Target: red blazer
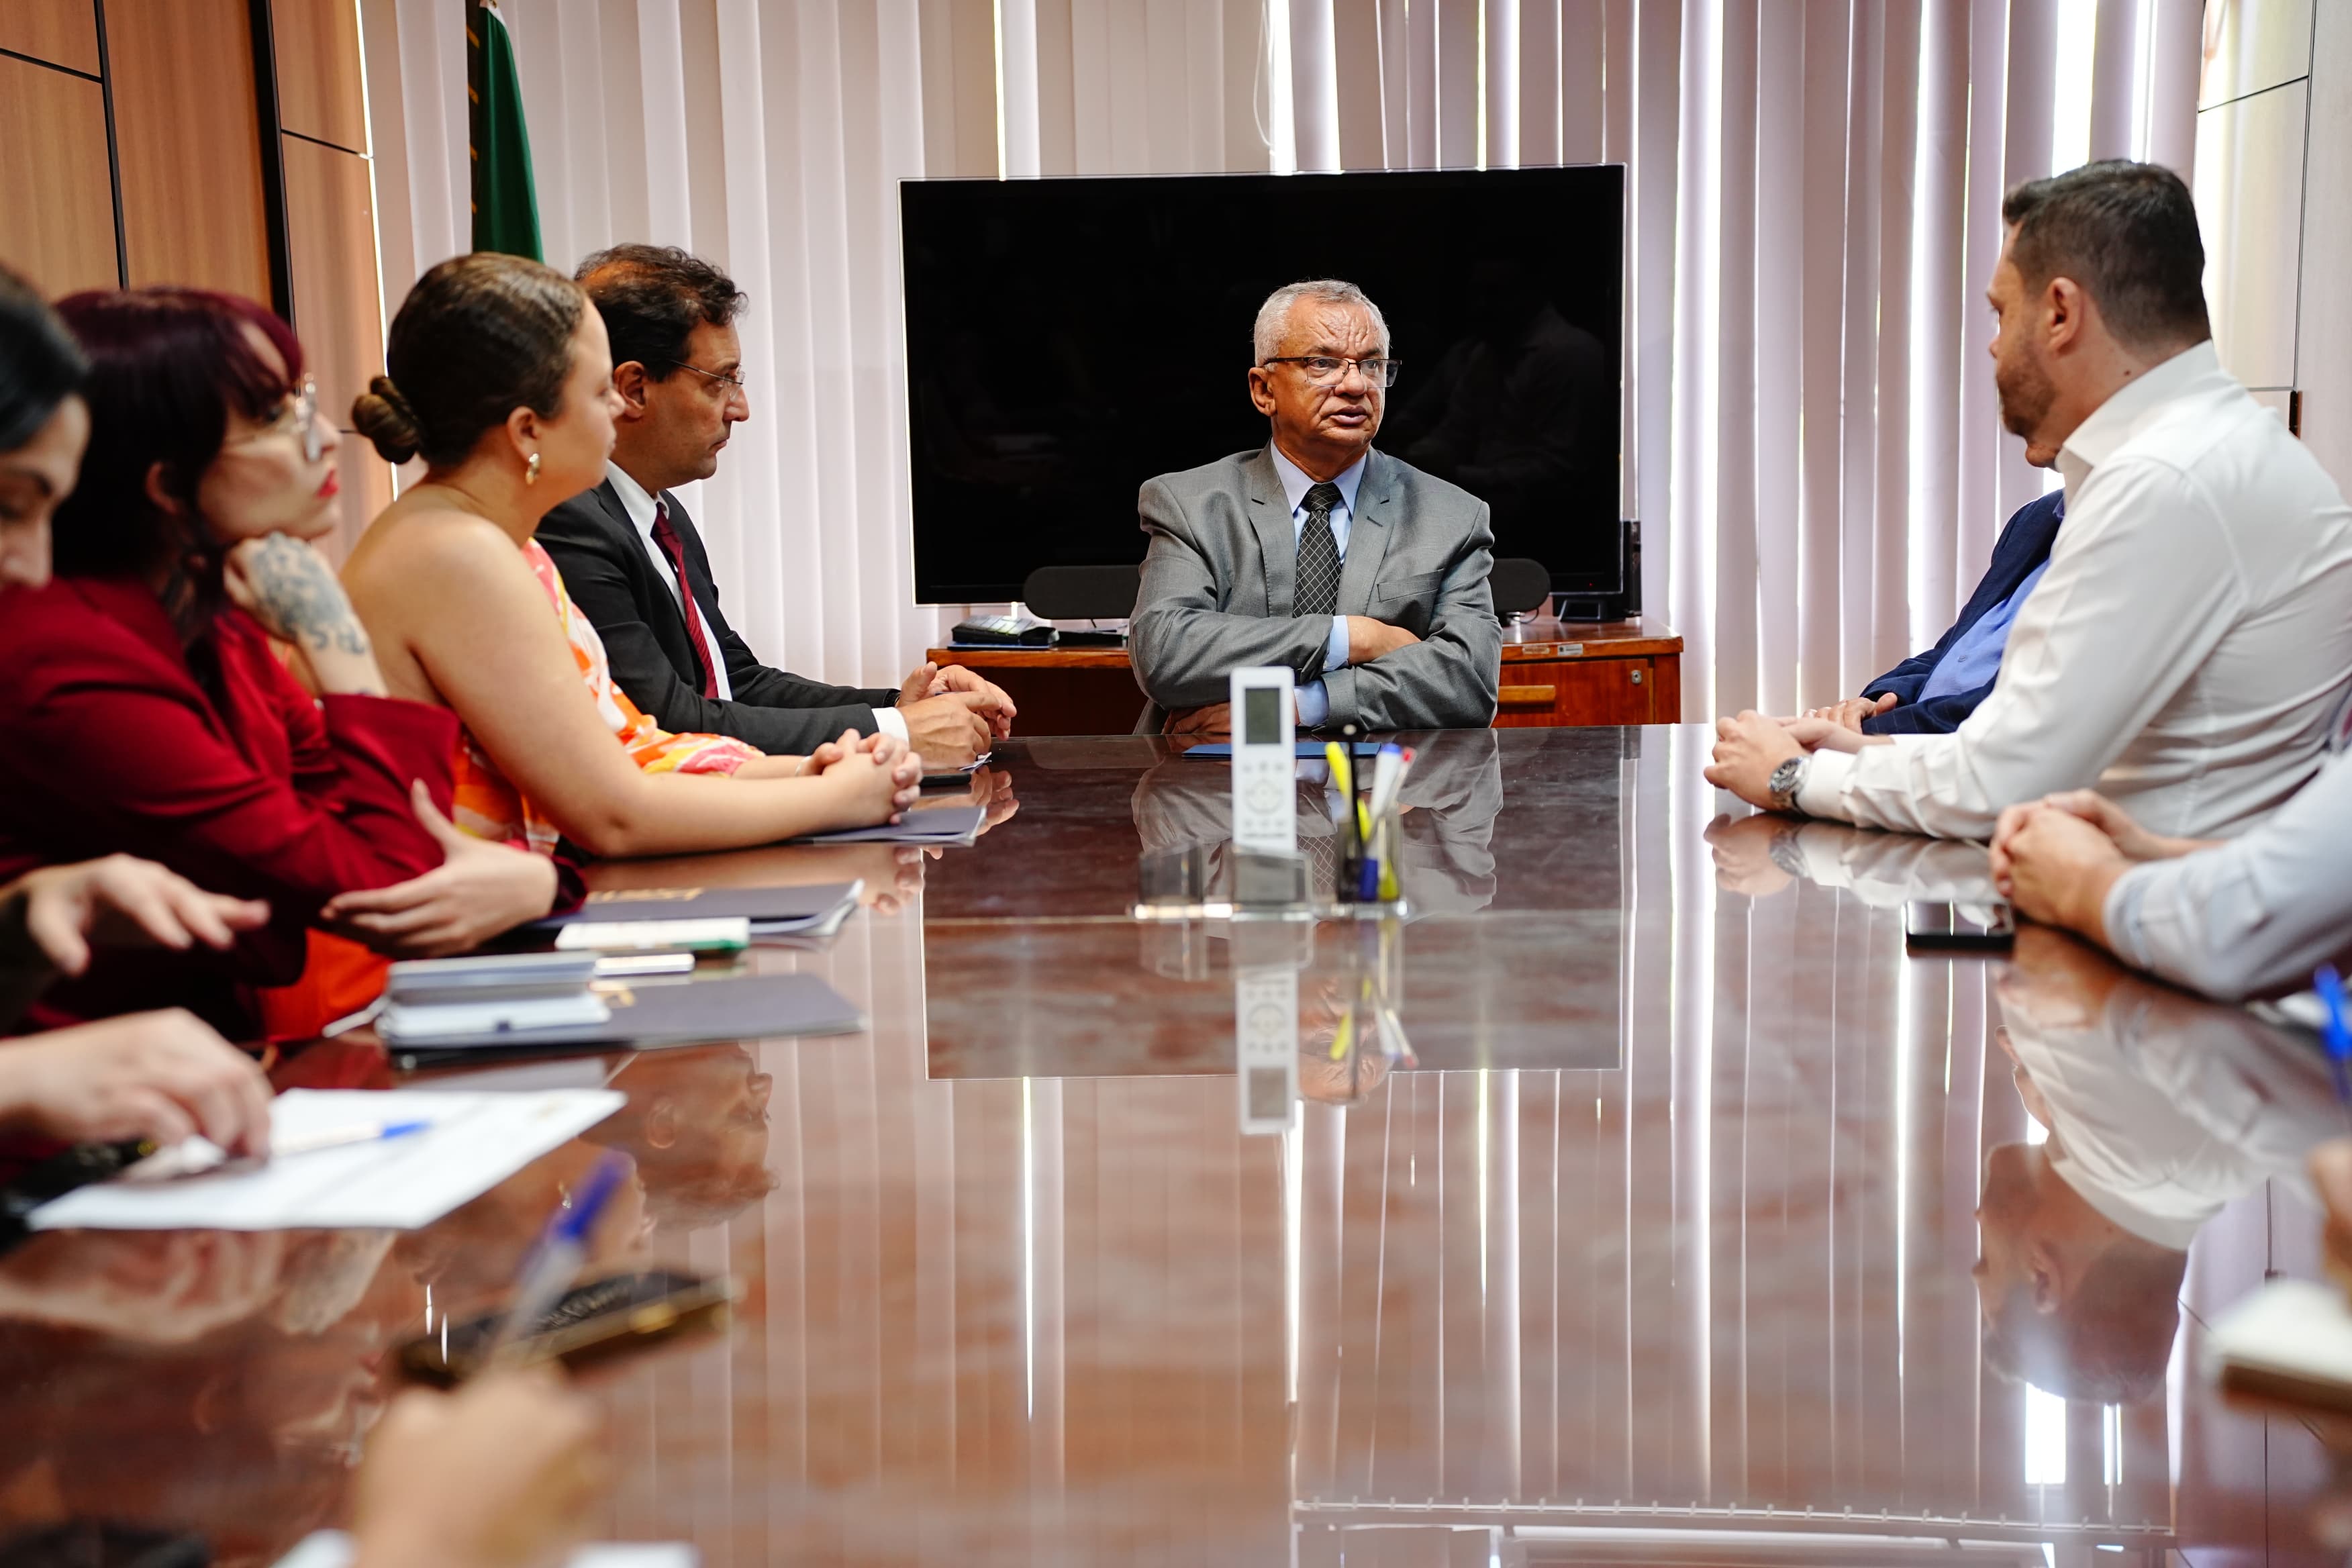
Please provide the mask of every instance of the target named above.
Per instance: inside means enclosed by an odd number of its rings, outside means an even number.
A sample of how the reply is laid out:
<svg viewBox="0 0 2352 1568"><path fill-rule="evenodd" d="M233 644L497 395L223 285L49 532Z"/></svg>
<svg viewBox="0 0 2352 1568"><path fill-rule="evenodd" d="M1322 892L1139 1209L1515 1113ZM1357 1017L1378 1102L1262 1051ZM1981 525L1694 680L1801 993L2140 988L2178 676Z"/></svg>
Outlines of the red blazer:
<svg viewBox="0 0 2352 1568"><path fill-rule="evenodd" d="M125 852L159 862L211 890L268 901L274 920L227 953L102 949L85 977L54 985L25 1022L32 1028L162 1006L186 1006L235 1039L255 1036L252 986L286 984L302 971L306 925L335 893L396 883L439 865L443 853L415 820L407 792L421 778L446 811L459 724L446 710L405 700L344 695L314 700L279 664L258 626L229 607L194 657L216 667L216 679L200 681L155 594L137 580L86 577L0 594L0 660L11 718L0 751L0 882L35 868Z"/></svg>

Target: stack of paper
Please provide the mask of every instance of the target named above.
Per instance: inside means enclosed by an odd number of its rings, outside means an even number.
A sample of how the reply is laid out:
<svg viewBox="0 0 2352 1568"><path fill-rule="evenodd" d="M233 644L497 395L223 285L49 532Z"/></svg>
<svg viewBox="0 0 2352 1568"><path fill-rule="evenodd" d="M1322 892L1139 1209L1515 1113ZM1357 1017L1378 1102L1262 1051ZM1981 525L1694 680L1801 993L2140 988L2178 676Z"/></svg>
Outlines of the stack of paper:
<svg viewBox="0 0 2352 1568"><path fill-rule="evenodd" d="M482 1034L532 1034L601 1025L610 1018L609 1007L591 988L598 963L593 954L519 953L401 962L390 966L377 1022L380 1034L390 1043L471 1037Z"/></svg>
<svg viewBox="0 0 2352 1568"><path fill-rule="evenodd" d="M782 973L622 984L599 982L596 992L610 1011L604 1022L571 1028L537 1029L527 1034L494 1031L394 1044L394 1065L402 1070L482 1057L838 1034L861 1030L866 1023L859 1010L815 974Z"/></svg>
<svg viewBox="0 0 2352 1568"><path fill-rule="evenodd" d="M32 1212L32 1229L159 1229L421 1228L478 1195L620 1110L626 1097L610 1089L570 1089L511 1093L289 1089L272 1101L272 1136L280 1140L302 1139L365 1122L426 1121L427 1130L401 1137L323 1149L271 1161L257 1168L235 1169L149 1184L107 1182L79 1188Z"/></svg>

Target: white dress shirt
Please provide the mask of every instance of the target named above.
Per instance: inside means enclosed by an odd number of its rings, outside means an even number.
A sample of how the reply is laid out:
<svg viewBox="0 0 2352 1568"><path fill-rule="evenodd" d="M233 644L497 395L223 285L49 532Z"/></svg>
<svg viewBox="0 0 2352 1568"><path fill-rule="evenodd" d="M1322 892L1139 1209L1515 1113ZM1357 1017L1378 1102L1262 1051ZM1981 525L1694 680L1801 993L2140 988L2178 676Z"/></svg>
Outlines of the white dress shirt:
<svg viewBox="0 0 2352 1568"><path fill-rule="evenodd" d="M2217 848L2133 867L2111 887L2103 912L2110 947L2125 961L2197 991L2229 1000L2309 984L2318 964L2352 956L2352 756L2338 754L2283 809L2250 832Z"/></svg>
<svg viewBox="0 0 2352 1568"><path fill-rule="evenodd" d="M652 538L656 517L656 500L614 462L608 461L608 478L656 572L685 615L684 585L680 584L666 552ZM716 695L718 700L732 700L732 692L723 653L705 619L702 637L712 663Z"/></svg>
<svg viewBox="0 0 2352 1568"><path fill-rule="evenodd" d="M1369 450L1330 481L1339 489L1340 499L1328 516L1340 562L1345 563L1350 536L1353 510L1369 457ZM1294 525L1294 549L1299 544L1307 513L1306 495L1316 482L1283 453L1277 445L1269 445L1273 462L1289 504ZM1328 694L1324 683L1318 681L1297 689L1297 724L1309 729L1321 726L1328 718ZM1326 672L1345 667L1348 663L1349 637L1345 616L1334 614L1323 668Z"/></svg>
<svg viewBox="0 0 2352 1568"><path fill-rule="evenodd" d="M2343 1123L2317 1055L2286 1050L2283 1035L2234 1010L2216 1008L2128 984L2095 1013L2068 1007L2064 1023L2051 1023L2004 999L2001 1009L2011 1046L2051 1115L2051 1167L2091 1207L2130 1234L2170 1249L2186 1250L2200 1226L2224 1207L2277 1176L2296 1184L2305 1154Z"/></svg>
<svg viewBox="0 0 2352 1568"><path fill-rule="evenodd" d="M679 605L681 616L685 611L684 591L665 552L652 540L656 510L656 500L618 465L608 459L607 475L656 573ZM703 617L704 642L712 661L716 700L733 700L724 653L707 617ZM874 709L875 717L879 729L902 740L908 739L904 718L894 709Z"/></svg>
<svg viewBox="0 0 2352 1568"><path fill-rule="evenodd" d="M1985 837L2005 805L2093 783L2159 833L2197 837L2233 836L2278 808L2320 768L2335 709L2352 681L2352 510L2311 454L2222 370L2209 342L2152 368L2102 404L2063 443L2058 460L2070 500L2042 581L2017 615L1992 693L1953 734L1892 736L1894 744L1814 753L1796 803L1810 815L1943 837Z"/></svg>

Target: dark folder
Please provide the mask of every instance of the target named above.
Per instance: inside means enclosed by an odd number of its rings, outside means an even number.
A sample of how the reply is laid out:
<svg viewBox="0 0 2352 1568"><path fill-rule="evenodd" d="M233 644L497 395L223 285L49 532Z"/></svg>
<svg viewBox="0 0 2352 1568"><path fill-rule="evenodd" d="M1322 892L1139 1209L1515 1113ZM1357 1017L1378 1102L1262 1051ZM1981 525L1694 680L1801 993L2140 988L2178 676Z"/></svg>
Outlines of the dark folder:
<svg viewBox="0 0 2352 1568"><path fill-rule="evenodd" d="M856 894L858 885L851 881L816 884L745 887L691 887L592 892L579 910L534 922L529 929L549 934L569 924L734 918L749 919L756 934L782 934L817 925Z"/></svg>
<svg viewBox="0 0 2352 1568"><path fill-rule="evenodd" d="M613 1015L604 1024L441 1037L415 1047L389 1047L389 1054L398 1070L539 1055L857 1032L866 1026L862 1013L820 977L802 973L598 986Z"/></svg>
<svg viewBox="0 0 2352 1568"><path fill-rule="evenodd" d="M929 847L972 845L985 818L985 807L974 805L928 807L908 812L898 824L830 832L788 841L793 843L824 844L864 842L891 842Z"/></svg>
<svg viewBox="0 0 2352 1568"><path fill-rule="evenodd" d="M1207 742L1192 745L1177 754L1192 760L1231 760L1234 749L1231 742ZM1295 757L1299 760L1323 761L1327 759L1326 742L1300 740L1295 742ZM1351 757L1358 759L1376 759L1380 747L1375 742L1360 741L1353 743Z"/></svg>

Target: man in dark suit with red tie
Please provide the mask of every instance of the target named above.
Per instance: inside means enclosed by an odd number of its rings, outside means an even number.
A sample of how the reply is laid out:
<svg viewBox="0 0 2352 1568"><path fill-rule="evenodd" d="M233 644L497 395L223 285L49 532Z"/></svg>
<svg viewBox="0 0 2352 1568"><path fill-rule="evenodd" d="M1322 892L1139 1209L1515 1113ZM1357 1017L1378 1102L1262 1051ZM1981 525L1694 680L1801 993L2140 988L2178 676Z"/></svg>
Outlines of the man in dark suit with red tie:
<svg viewBox="0 0 2352 1568"><path fill-rule="evenodd" d="M772 753L804 753L847 730L899 733L936 769L958 768L986 753L995 737L1009 733L1014 707L1000 689L964 668L919 666L898 689L842 688L762 665L724 618L702 540L671 489L712 476L734 425L750 416L735 320L746 298L719 268L676 248L627 244L590 256L577 272L611 334L615 388L623 402L605 483L551 510L536 535L556 562L572 600L598 630L617 682L638 707L671 731L730 734Z"/></svg>

